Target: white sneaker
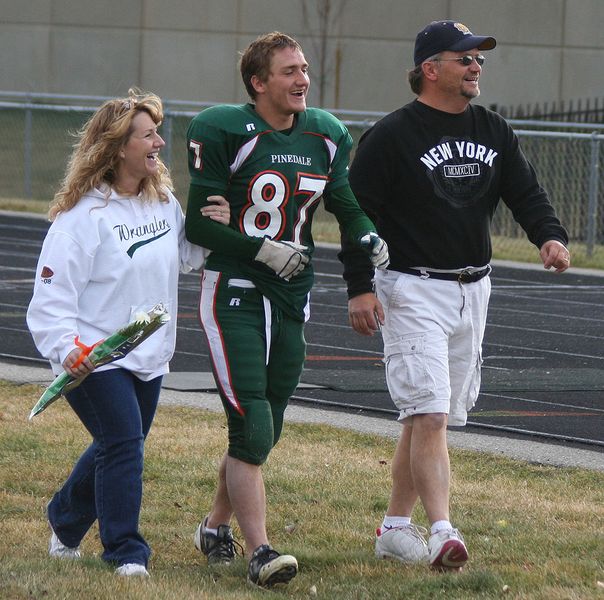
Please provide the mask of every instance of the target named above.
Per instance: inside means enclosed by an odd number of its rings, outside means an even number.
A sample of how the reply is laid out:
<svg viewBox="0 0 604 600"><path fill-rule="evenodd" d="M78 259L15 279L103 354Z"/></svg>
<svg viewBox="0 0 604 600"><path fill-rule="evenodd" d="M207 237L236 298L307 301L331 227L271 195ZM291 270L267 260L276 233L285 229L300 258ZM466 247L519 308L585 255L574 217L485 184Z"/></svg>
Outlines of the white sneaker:
<svg viewBox="0 0 604 600"><path fill-rule="evenodd" d="M459 570L464 566L468 559L468 553L461 533L456 529L451 528L439 531L430 536L428 543L429 557L429 563L432 568L443 570Z"/></svg>
<svg viewBox="0 0 604 600"><path fill-rule="evenodd" d="M115 573L116 575L128 577L149 577L149 574L147 570L144 565L136 563L126 563L115 569Z"/></svg>
<svg viewBox="0 0 604 600"><path fill-rule="evenodd" d="M81 555L79 547L69 547L64 545L59 539L51 527L52 533L49 542L49 556L56 558L67 559L79 559Z"/></svg>
<svg viewBox="0 0 604 600"><path fill-rule="evenodd" d="M406 563L411 563L426 562L428 559L428 548L425 537L428 531L424 528L410 524L407 525L385 529L378 528L376 532L375 553L377 558L391 558Z"/></svg>

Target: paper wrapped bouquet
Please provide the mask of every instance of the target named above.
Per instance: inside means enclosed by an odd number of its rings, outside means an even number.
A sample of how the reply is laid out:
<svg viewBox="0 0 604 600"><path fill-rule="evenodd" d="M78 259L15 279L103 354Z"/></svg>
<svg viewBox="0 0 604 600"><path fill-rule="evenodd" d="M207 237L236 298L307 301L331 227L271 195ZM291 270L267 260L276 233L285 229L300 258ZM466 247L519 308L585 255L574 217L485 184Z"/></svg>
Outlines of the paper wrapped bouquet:
<svg viewBox="0 0 604 600"><path fill-rule="evenodd" d="M118 360L124 357L132 350L162 326L169 321L170 317L163 304L157 304L150 311L137 314L132 322L123 327L107 338L96 343L88 356L95 368ZM54 381L47 388L31 411L29 416L30 420L59 398L79 385L87 377L74 378L65 372L56 377Z"/></svg>

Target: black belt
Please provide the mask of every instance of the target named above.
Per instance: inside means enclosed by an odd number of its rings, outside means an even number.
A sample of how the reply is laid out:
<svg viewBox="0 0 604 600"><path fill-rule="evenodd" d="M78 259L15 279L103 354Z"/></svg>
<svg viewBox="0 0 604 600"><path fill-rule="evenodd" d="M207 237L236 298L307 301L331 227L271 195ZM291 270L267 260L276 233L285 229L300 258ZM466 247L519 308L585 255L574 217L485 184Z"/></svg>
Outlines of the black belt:
<svg viewBox="0 0 604 600"><path fill-rule="evenodd" d="M391 269L399 272L416 276L426 279L432 278L434 279L452 281L457 281L460 283L470 283L479 281L490 273L492 269L491 269L490 265L484 269L472 272L465 270L458 273L433 271L429 270L422 270L410 268L394 268L390 267Z"/></svg>

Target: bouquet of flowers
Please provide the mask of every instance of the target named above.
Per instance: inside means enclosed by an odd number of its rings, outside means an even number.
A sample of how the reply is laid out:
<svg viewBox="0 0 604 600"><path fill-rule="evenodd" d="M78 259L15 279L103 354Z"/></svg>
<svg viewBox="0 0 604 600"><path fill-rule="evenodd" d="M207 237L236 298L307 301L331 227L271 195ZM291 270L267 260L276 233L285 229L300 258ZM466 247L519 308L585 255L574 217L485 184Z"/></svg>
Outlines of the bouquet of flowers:
<svg viewBox="0 0 604 600"><path fill-rule="evenodd" d="M83 352L82 360L88 351L90 360L95 367L101 366L121 359L158 329L171 319L165 307L160 303L147 312L138 313L133 321L120 329L104 340L101 340ZM76 387L86 378L87 374L77 379L65 372L56 377L47 388L31 411L29 416L30 420L63 395Z"/></svg>

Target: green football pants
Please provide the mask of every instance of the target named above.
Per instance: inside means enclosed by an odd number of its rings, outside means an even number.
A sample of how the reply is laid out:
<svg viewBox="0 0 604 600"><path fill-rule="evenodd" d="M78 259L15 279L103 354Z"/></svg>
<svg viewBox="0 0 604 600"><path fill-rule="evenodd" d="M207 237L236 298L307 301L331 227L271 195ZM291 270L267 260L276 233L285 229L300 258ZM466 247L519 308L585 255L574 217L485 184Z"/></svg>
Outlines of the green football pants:
<svg viewBox="0 0 604 600"><path fill-rule="evenodd" d="M259 465L265 462L269 453L280 437L283 425L283 417L289 398L296 389L304 364L306 344L304 338L303 323L292 319L260 293L251 281L231 277L223 273L207 270L203 274L200 307L200 319L208 340L214 375L227 417L229 434L228 455L248 463Z"/></svg>

